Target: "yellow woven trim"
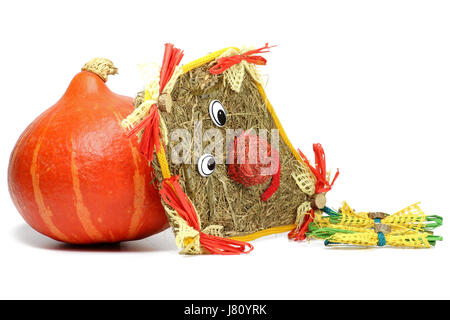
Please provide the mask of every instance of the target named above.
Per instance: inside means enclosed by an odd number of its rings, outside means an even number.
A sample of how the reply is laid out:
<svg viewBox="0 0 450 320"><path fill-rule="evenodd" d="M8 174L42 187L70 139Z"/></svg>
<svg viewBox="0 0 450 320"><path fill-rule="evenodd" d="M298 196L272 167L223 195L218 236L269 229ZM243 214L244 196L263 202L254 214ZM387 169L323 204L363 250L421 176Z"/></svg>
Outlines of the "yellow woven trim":
<svg viewBox="0 0 450 320"><path fill-rule="evenodd" d="M290 231L296 227L296 225L294 224L290 224L292 225L289 225L274 227L259 231L258 231L254 233L243 236L230 237L230 239L247 242L250 241L257 239L261 237L268 236L268 235L282 233Z"/></svg>
<svg viewBox="0 0 450 320"><path fill-rule="evenodd" d="M158 161L161 168L162 174L164 179L168 179L172 176L171 175L168 163L165 152L164 147L162 142L160 146L160 151L156 153Z"/></svg>

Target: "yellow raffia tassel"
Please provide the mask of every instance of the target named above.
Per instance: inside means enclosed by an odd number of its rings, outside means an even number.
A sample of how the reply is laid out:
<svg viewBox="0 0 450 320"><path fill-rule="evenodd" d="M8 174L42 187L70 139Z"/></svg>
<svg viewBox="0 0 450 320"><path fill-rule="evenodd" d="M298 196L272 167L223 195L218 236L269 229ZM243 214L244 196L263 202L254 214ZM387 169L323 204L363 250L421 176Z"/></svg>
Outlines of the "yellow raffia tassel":
<svg viewBox="0 0 450 320"><path fill-rule="evenodd" d="M175 236L175 242L177 246L182 251L179 253L188 254L202 254L202 249L200 243L200 236L199 232L190 226L189 226L187 222L178 215L176 211L172 209L168 206L162 200L162 203L168 218L170 224L173 229Z"/></svg>
<svg viewBox="0 0 450 320"><path fill-rule="evenodd" d="M426 216L419 206L419 203L415 203L391 215L386 216L380 220L380 223L390 225L393 230L406 230L423 231L425 226ZM341 216L342 216L340 224L342 225L356 227L373 227L374 223L374 220L370 218L368 212L362 212L356 213L345 201L341 209Z"/></svg>
<svg viewBox="0 0 450 320"><path fill-rule="evenodd" d="M121 122L122 127L129 130L138 124L147 116L152 105L157 104L159 95L160 87L159 83L160 81L160 75L161 67L156 64L143 64L139 66L144 81L145 87L144 102L141 104L129 115ZM167 94L171 93L178 77L184 72L181 66L177 66L171 78L166 85L162 93Z"/></svg>
<svg viewBox="0 0 450 320"><path fill-rule="evenodd" d="M257 84L262 84L261 77L257 69L254 64L249 63L244 60L243 61L235 65L224 71L224 80L230 85L231 89L237 92L241 91L242 84L245 78L246 71ZM242 50L238 50L231 48L223 53L219 58L233 56L253 49L255 48L248 48L244 47Z"/></svg>
<svg viewBox="0 0 450 320"><path fill-rule="evenodd" d="M404 233L402 234L387 234L384 236L386 241L385 245L391 246L402 247L427 248L432 247L427 239L428 234L424 233ZM365 232L360 232L351 234L343 233L337 233L332 236L327 240L330 242L362 246L375 246L379 245L379 241L378 234L373 231L369 231Z"/></svg>
<svg viewBox="0 0 450 320"><path fill-rule="evenodd" d="M291 177L292 177L301 191L310 196L314 195L315 193L315 179L311 172L306 166L305 164L300 162L298 167L297 165L297 170L295 170L291 173Z"/></svg>

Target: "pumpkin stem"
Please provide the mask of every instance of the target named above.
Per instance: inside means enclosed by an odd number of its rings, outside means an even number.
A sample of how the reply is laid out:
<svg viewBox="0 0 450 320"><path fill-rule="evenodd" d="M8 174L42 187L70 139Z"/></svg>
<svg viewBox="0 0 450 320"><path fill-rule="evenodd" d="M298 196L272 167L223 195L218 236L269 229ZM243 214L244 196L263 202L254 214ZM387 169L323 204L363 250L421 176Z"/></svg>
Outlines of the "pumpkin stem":
<svg viewBox="0 0 450 320"><path fill-rule="evenodd" d="M92 72L96 74L100 77L106 82L108 78L108 75L114 75L118 73L118 69L113 65L112 61L109 60L104 58L93 58L83 66L82 71L87 71Z"/></svg>

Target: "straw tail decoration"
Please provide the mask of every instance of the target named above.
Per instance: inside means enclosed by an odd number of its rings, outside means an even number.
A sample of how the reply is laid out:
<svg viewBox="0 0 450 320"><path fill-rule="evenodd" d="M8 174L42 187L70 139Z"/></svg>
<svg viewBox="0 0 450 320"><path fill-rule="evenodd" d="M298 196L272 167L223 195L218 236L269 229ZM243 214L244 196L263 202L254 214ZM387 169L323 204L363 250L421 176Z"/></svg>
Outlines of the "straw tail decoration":
<svg viewBox="0 0 450 320"><path fill-rule="evenodd" d="M396 213L391 215L381 212L356 212L345 202L338 212L326 207L322 211L328 216L318 216L310 226L308 235L314 238L325 240L325 245L341 245L374 246L382 247L387 246L403 247L428 248L435 245L437 241L443 241L442 237L433 234L433 230L442 225L443 220L442 217L435 215L425 215L418 203L411 205Z"/></svg>

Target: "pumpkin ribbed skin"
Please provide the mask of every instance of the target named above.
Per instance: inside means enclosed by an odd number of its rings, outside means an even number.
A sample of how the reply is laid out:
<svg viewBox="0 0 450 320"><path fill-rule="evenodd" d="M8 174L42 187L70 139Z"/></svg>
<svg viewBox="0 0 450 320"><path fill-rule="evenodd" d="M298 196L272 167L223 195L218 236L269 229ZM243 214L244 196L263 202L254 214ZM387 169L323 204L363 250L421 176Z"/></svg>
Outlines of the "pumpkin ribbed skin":
<svg viewBox="0 0 450 320"><path fill-rule="evenodd" d="M38 117L21 135L11 155L8 174L9 190L15 206L28 224L38 231L54 239L75 244L86 244L140 239L161 231L169 226L156 189L151 183L153 176L146 161L139 153L137 147L137 138L128 139L120 126L120 121L133 110L132 98L118 95L110 91L102 79L93 72L83 71L75 76L63 97L53 106Z"/></svg>

